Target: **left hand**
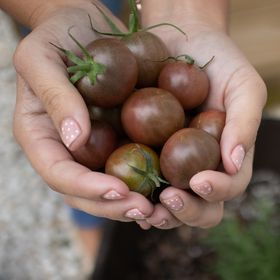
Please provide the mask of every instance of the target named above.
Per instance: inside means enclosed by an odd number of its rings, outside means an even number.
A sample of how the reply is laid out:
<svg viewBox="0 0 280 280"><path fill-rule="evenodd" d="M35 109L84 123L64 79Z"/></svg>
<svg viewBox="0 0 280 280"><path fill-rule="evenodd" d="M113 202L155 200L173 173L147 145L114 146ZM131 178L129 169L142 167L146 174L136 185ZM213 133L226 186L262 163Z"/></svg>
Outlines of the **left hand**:
<svg viewBox="0 0 280 280"><path fill-rule="evenodd" d="M207 99L203 106L203 110L212 109L226 111L226 124L223 131L220 144L224 171L212 171L208 170L200 172L191 178L190 185L191 189L200 196L197 197L183 190L172 187L165 189L160 196L161 204L156 205L153 214L145 221L138 222L143 229L148 229L151 225L163 229L173 228L184 224L204 228L212 227L216 225L222 220L223 214L224 201L230 200L244 192L252 176L254 145L259 125L261 120L263 107L266 101L266 87L261 78L229 37L224 31L204 26L195 25L187 27L188 38L187 42L175 32L170 33L166 32L161 34L159 28L156 34L162 38L169 47L173 55L187 54L193 57L198 65L202 65L215 55L214 59L205 69L210 80L210 91Z"/></svg>

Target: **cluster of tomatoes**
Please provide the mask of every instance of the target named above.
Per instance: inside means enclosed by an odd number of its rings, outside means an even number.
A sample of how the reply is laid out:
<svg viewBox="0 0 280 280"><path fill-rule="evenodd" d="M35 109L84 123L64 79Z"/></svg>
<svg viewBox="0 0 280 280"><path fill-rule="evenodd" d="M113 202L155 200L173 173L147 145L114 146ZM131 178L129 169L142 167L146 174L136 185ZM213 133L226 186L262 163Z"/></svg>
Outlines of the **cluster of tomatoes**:
<svg viewBox="0 0 280 280"><path fill-rule="evenodd" d="M60 48L72 64L68 68L70 79L83 97L88 106L92 122L91 134L86 145L72 153L75 160L93 170L98 170L119 178L125 182L131 190L150 196L155 189L163 185L169 185L185 189L189 187L189 179L198 172L209 169L216 169L220 161L220 152L219 141L225 120L225 113L214 110L197 114L190 120L190 112L199 107L206 99L209 91L209 81L205 71L200 67L196 65L191 57L184 55L172 58L164 42L156 35L146 30L140 30L136 28L129 28L129 33L118 33L122 39L103 37L95 40L88 45L84 47L69 33L71 37L81 49L83 56L78 56L70 51Z"/></svg>

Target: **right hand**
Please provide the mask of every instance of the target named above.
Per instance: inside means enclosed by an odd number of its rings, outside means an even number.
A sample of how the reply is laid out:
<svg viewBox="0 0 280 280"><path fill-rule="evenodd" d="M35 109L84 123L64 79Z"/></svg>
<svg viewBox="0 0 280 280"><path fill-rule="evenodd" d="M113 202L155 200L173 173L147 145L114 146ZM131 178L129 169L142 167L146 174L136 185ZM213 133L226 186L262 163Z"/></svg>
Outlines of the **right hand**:
<svg viewBox="0 0 280 280"><path fill-rule="evenodd" d="M77 52L77 48L67 33L69 27L74 26L71 31L80 42L85 45L97 37L90 28L88 13L93 19L94 23L99 23L98 28L105 30L104 21L93 5L88 1L70 1L70 5L60 6L55 11L40 13L40 17L36 18L35 28L19 45L15 53L14 62L18 74L17 97L14 119L14 135L29 159L34 168L52 189L65 195L66 202L74 207L94 215L122 221L130 221L148 216L153 212L153 205L143 196L134 192L130 192L127 186L121 181L111 176L92 171L74 161L66 147L73 151L85 144L89 136L90 130L90 122L87 108L81 96L69 80L62 54L55 48L48 43L50 42L67 49ZM77 138L68 140L62 133L62 127L71 121L75 124L72 132ZM117 24L124 28L119 21L115 19Z"/></svg>

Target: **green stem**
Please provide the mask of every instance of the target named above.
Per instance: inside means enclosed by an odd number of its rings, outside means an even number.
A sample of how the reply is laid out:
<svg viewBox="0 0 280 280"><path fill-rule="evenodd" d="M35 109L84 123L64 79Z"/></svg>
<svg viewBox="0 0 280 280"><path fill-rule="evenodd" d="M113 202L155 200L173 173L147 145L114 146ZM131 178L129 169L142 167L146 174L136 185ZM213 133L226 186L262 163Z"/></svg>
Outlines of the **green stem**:
<svg viewBox="0 0 280 280"><path fill-rule="evenodd" d="M212 56L212 58L202 66L199 66L199 68L203 70L214 60L215 56Z"/></svg>
<svg viewBox="0 0 280 280"><path fill-rule="evenodd" d="M112 31L112 32L117 33L121 33L121 31L110 18L110 17L107 16L99 6L94 3L92 3L102 15L107 24L109 25ZM92 21L90 15L88 15L90 19L90 22L92 28L93 26Z"/></svg>
<svg viewBox="0 0 280 280"><path fill-rule="evenodd" d="M147 31L151 29L163 26L169 26L174 28L181 33L186 37L186 41L188 39L187 36L187 34L180 28L173 24L169 23L161 23L154 25L138 30L141 31Z"/></svg>
<svg viewBox="0 0 280 280"><path fill-rule="evenodd" d="M139 16L138 11L135 0L129 0L130 11L129 22L129 30L130 34L137 32L138 32L139 28Z"/></svg>
<svg viewBox="0 0 280 280"><path fill-rule="evenodd" d="M183 54L184 55L179 55L174 58L178 61L179 61L181 57L184 58L183 61L191 65L192 65L196 62L195 61L191 56Z"/></svg>

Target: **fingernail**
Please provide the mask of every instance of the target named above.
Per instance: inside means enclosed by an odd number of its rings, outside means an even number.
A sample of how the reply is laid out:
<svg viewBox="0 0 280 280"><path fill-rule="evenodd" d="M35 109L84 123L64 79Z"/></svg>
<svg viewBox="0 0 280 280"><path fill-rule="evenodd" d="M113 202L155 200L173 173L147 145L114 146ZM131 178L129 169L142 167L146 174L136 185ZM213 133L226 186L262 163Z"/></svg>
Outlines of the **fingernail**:
<svg viewBox="0 0 280 280"><path fill-rule="evenodd" d="M139 209L135 208L133 209L132 209L126 212L125 217L137 220L141 220L145 219L145 216Z"/></svg>
<svg viewBox="0 0 280 280"><path fill-rule="evenodd" d="M237 145L234 149L231 154L231 157L232 161L236 167L238 171L240 170L245 156L245 151L242 145Z"/></svg>
<svg viewBox="0 0 280 280"><path fill-rule="evenodd" d="M122 199L123 197L123 196L114 190L112 190L106 193L102 196L104 199L111 200L115 200Z"/></svg>
<svg viewBox="0 0 280 280"><path fill-rule="evenodd" d="M162 227L166 225L167 223L167 221L166 220L162 220L161 222L157 224L153 224L154 227Z"/></svg>
<svg viewBox="0 0 280 280"><path fill-rule="evenodd" d="M169 199L163 200L164 204L169 208L172 210L177 211L181 210L182 209L184 205L182 200L179 196L175 196Z"/></svg>
<svg viewBox="0 0 280 280"><path fill-rule="evenodd" d="M208 183L201 183L203 184L199 184L192 186L192 189L197 193L203 195L209 195L212 191L213 190L211 185Z"/></svg>
<svg viewBox="0 0 280 280"><path fill-rule="evenodd" d="M77 122L72 118L67 118L63 120L61 126L61 134L62 140L66 146L67 147L69 148L71 145L78 137L81 133L81 130Z"/></svg>

